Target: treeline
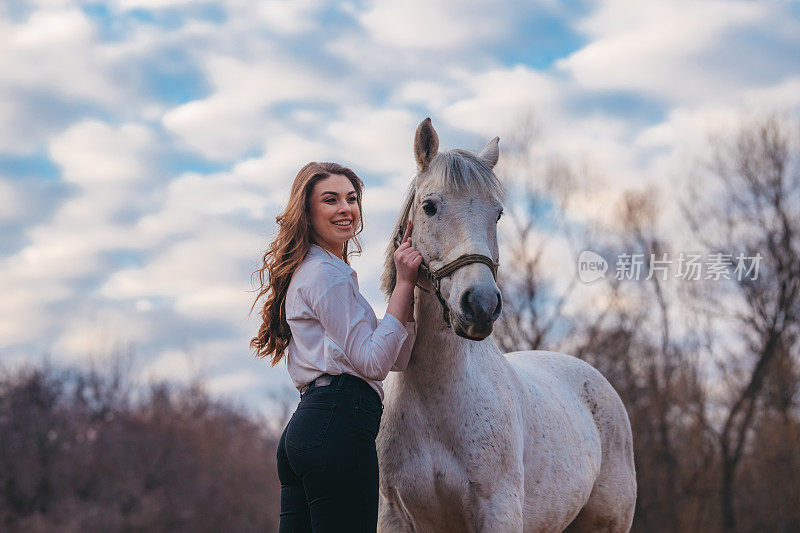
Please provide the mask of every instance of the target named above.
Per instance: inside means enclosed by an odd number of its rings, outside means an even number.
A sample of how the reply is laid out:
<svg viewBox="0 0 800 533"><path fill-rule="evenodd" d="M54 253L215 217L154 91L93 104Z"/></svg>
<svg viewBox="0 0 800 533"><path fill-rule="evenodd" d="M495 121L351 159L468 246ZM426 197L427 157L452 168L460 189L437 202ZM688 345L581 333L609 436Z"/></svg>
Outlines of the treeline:
<svg viewBox="0 0 800 533"><path fill-rule="evenodd" d="M800 532L800 120L794 116L773 115L744 121L740 130L711 138L705 154L674 181L626 191L617 205L604 205L596 211L607 218L581 221L582 210L593 210L592 197L608 203L604 182L592 170L538 153L536 128L523 129L515 151L502 172L507 189L513 190L516 209L505 209L512 221L501 241L507 243L500 280L505 306L493 337L508 351L530 349L564 351L589 361L609 379L624 401L632 423L638 486L634 531L701 532ZM583 250L598 252L609 262L605 277L591 284L559 278L558 271L573 271ZM698 257L703 271L687 274L683 258ZM749 268L758 256L758 270L736 270L741 254ZM641 260L639 273L631 272L632 258ZM650 267L669 265L664 272Z"/></svg>
<svg viewBox="0 0 800 533"><path fill-rule="evenodd" d="M49 531L242 531L274 531L278 523L280 492L275 466L276 437L259 418L211 398L197 385L177 390L161 383L143 391L134 391L122 373L55 369L49 367L4 371L0 375L0 530L26 532Z"/></svg>

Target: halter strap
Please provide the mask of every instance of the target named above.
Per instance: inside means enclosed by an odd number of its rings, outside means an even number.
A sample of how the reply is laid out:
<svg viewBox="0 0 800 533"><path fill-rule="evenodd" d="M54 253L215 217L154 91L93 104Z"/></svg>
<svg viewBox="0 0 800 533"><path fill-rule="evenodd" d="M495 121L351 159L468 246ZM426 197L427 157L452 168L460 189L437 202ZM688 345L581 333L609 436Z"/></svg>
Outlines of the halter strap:
<svg viewBox="0 0 800 533"><path fill-rule="evenodd" d="M498 264L486 256L479 254L464 254L448 264L435 271L434 276L440 279L446 277L462 267L472 263L482 263L487 265L492 272L494 278L496 279Z"/></svg>
<svg viewBox="0 0 800 533"><path fill-rule="evenodd" d="M496 280L499 263L482 254L464 254L436 270L432 269L424 258L419 267L419 272L430 281L433 289L442 306L443 312L443 317L446 327L451 327L449 315L449 307L440 290L441 280L468 264L481 263L488 266ZM406 205L397 231L393 239L395 251L400 246L404 235L413 199L416 194L416 188L411 193L410 201ZM416 286L426 293L431 292L417 283Z"/></svg>

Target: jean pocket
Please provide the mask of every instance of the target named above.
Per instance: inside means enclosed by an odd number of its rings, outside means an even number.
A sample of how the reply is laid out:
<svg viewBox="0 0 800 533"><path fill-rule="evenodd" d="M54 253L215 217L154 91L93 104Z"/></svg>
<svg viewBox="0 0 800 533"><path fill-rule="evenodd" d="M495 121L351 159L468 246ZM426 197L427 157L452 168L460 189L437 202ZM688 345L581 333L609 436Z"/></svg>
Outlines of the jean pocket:
<svg viewBox="0 0 800 533"><path fill-rule="evenodd" d="M357 397L354 408L354 425L356 429L368 432L373 438L377 437L380 425L383 407L379 402L365 401Z"/></svg>
<svg viewBox="0 0 800 533"><path fill-rule="evenodd" d="M286 444L293 448L302 450L321 446L334 413L335 404L311 403L301 403L293 415L286 429Z"/></svg>

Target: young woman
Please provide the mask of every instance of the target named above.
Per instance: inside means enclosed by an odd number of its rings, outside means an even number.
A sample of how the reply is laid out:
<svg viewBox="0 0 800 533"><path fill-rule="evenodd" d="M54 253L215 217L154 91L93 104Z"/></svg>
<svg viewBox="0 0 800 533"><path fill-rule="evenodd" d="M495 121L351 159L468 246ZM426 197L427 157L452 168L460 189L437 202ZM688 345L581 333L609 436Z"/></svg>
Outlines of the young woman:
<svg viewBox="0 0 800 533"><path fill-rule="evenodd" d="M258 270L261 287L258 298L266 297L261 314L264 323L251 343L258 357L269 357L273 366L284 358L291 378L301 394L300 402L280 439L277 457L281 491L280 532L324 531L371 532L376 531L378 500L378 467L375 443L383 407L382 382L390 370L401 371L407 366L416 333L412 310L413 292L422 255L412 247L409 228L394 256L398 279L384 318L379 322L370 306L359 291L356 273L349 265L348 245L351 240L360 252L356 236L362 229L361 205L363 184L353 171L335 163L311 163L303 167L295 178L286 210L276 218L280 231L263 258L263 266Z"/></svg>

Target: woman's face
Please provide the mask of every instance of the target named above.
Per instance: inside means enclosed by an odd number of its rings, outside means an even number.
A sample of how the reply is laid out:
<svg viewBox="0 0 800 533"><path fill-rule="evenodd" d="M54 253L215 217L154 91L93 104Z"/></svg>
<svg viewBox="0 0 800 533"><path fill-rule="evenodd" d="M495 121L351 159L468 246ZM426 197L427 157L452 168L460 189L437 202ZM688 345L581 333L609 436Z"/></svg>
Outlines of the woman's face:
<svg viewBox="0 0 800 533"><path fill-rule="evenodd" d="M356 228L360 218L360 210L357 200L357 192L347 176L336 174L323 179L315 184L310 194L309 205L313 239L319 245L337 256L342 257L343 247L347 240L354 237Z"/></svg>

